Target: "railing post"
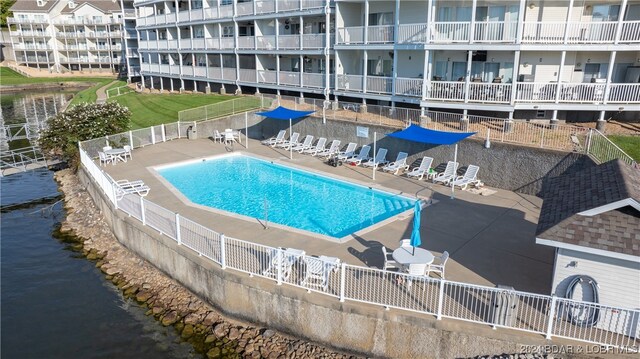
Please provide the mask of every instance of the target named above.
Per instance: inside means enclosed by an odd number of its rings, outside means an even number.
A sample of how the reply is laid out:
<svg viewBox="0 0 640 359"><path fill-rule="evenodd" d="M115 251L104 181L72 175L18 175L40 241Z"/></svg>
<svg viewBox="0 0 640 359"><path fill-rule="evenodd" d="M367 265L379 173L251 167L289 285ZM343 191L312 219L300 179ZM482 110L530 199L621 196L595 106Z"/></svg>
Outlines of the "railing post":
<svg viewBox="0 0 640 359"><path fill-rule="evenodd" d="M544 126L542 127L541 140L540 147L543 148L544 146L544 139L545 131L546 127Z"/></svg>
<svg viewBox="0 0 640 359"><path fill-rule="evenodd" d="M284 260L284 255L283 251L279 248L276 250L277 262L277 285L282 285L282 264Z"/></svg>
<svg viewBox="0 0 640 359"><path fill-rule="evenodd" d="M164 124L160 124L161 128L162 142L166 142L166 137L165 128Z"/></svg>
<svg viewBox="0 0 640 359"><path fill-rule="evenodd" d="M115 183L111 183L114 207L117 211L118 208L117 197L117 191Z"/></svg>
<svg viewBox="0 0 640 359"><path fill-rule="evenodd" d="M551 339L553 327L554 317L556 313L557 299L556 295L552 295L551 298L551 305L550 310L548 316L548 320L546 334L546 339Z"/></svg>
<svg viewBox="0 0 640 359"><path fill-rule="evenodd" d="M226 257L225 248L225 238L224 234L220 234L220 257L221 269L226 269L226 264L225 255Z"/></svg>
<svg viewBox="0 0 640 359"><path fill-rule="evenodd" d="M180 119L178 119L177 123L177 127L178 139L182 138L181 137L180 132Z"/></svg>
<svg viewBox="0 0 640 359"><path fill-rule="evenodd" d="M346 263L343 262L341 265L340 284L340 302L344 302L345 300L345 293L346 279L345 281L346 275Z"/></svg>
<svg viewBox="0 0 640 359"><path fill-rule="evenodd" d="M145 213L144 198L139 196L140 200L141 218L142 224L146 226L146 217Z"/></svg>
<svg viewBox="0 0 640 359"><path fill-rule="evenodd" d="M442 314L444 295L444 289L446 281L443 279L440 280L439 295L438 299L437 316L437 320L441 320L442 318Z"/></svg>
<svg viewBox="0 0 640 359"><path fill-rule="evenodd" d="M588 155L590 152L591 143L592 135L593 130L591 129L590 128L587 136L587 140L586 151L585 153Z"/></svg>
<svg viewBox="0 0 640 359"><path fill-rule="evenodd" d="M152 144L156 145L156 140L155 135L154 126L151 126L150 128L151 134L151 138Z"/></svg>
<svg viewBox="0 0 640 359"><path fill-rule="evenodd" d="M132 149L134 148L133 139L132 131L129 131L129 143Z"/></svg>
<svg viewBox="0 0 640 359"><path fill-rule="evenodd" d="M176 239L178 243L178 245L182 245L180 229L180 216L177 212L175 215L176 225ZM201 256L200 252L199 253Z"/></svg>

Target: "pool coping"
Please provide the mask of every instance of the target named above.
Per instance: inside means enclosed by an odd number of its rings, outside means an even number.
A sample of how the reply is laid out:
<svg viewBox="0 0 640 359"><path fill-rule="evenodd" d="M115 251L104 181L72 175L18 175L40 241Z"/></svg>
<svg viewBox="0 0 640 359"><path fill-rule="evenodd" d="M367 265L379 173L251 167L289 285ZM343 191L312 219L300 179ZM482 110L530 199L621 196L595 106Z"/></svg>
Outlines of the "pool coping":
<svg viewBox="0 0 640 359"><path fill-rule="evenodd" d="M265 223L260 219L195 203L190 200L161 175L158 171L167 168L192 164L219 158L238 156L245 156L254 158L282 166L287 167L325 177L330 179L360 186L396 195L400 195L415 200L421 200L422 208L429 206L437 202L430 197L418 196L382 186L325 172L294 164L278 159L270 158L252 153L243 151L229 153L195 158L159 165L149 166L145 168L185 205L221 215L259 224L266 228L272 227L287 231L325 240L332 242L344 244L350 240L382 227L396 220L405 220L413 217L414 207L382 220L355 232L339 238L271 222Z"/></svg>

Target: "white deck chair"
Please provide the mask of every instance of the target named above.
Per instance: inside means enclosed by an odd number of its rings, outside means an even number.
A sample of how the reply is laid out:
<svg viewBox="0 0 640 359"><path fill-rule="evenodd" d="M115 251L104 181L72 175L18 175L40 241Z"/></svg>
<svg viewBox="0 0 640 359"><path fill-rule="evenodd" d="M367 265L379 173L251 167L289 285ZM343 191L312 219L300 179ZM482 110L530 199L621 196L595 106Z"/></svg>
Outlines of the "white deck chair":
<svg viewBox="0 0 640 359"><path fill-rule="evenodd" d="M431 272L433 272L439 274L442 279L445 279L445 266L447 261L449 257L449 253L445 250L440 257L436 257L437 263L433 263L428 265L426 269L426 275L429 276Z"/></svg>
<svg viewBox="0 0 640 359"><path fill-rule="evenodd" d="M307 135L301 144L299 144L293 147L292 151L297 151L301 153L305 150L306 150L312 147L314 136L310 135Z"/></svg>
<svg viewBox="0 0 640 359"><path fill-rule="evenodd" d="M415 168L409 172L406 173L406 176L412 178L417 178L415 179L420 180L425 176L423 175L427 174L433 162L433 158L424 156L420 165L420 166Z"/></svg>
<svg viewBox="0 0 640 359"><path fill-rule="evenodd" d="M106 165L112 162L113 162L113 156L111 156L99 151L98 153L100 161L100 164L101 166Z"/></svg>
<svg viewBox="0 0 640 359"><path fill-rule="evenodd" d="M403 239L399 241L400 247L412 247L410 243L410 239Z"/></svg>
<svg viewBox="0 0 640 359"><path fill-rule="evenodd" d="M281 276L280 280L286 281L289 277L291 273L292 266L299 258L304 256L305 252L301 250L286 248L279 249L273 249L270 253L270 257L268 267L261 273L264 275L273 277L278 279L278 268L280 267Z"/></svg>
<svg viewBox="0 0 640 359"><path fill-rule="evenodd" d="M389 172L394 174L395 175L397 174L399 170L404 169L405 171L408 167L406 164L407 159L408 155L406 152L399 152L395 161L390 163L384 167L383 166L383 171Z"/></svg>
<svg viewBox="0 0 640 359"><path fill-rule="evenodd" d="M342 160L343 161L350 157L354 156L357 145L356 143L350 142L345 150L346 151L339 151L337 156L338 160Z"/></svg>
<svg viewBox="0 0 640 359"><path fill-rule="evenodd" d="M316 286L321 287L325 292L327 289L331 272L337 270L340 261L338 258L322 256L318 258L309 256L304 256L303 258L306 268L304 277L300 284L304 286Z"/></svg>
<svg viewBox="0 0 640 359"><path fill-rule="evenodd" d="M116 186L116 195L117 199L122 199L126 195L131 194L135 194L141 197L145 197L149 192L151 188L145 185L143 181L139 180L133 181L129 181L125 179L123 180L119 180L114 182Z"/></svg>
<svg viewBox="0 0 640 359"><path fill-rule="evenodd" d="M284 138L286 134L286 130L280 130L276 137L273 137L260 142L264 145L274 146L276 145L284 142Z"/></svg>
<svg viewBox="0 0 640 359"><path fill-rule="evenodd" d="M459 163L451 161L449 161L446 167L444 172L440 173L433 178L433 182L436 183L441 182L446 185L447 184L452 180L455 178L457 169L459 165Z"/></svg>
<svg viewBox="0 0 640 359"><path fill-rule="evenodd" d="M453 185L456 186L461 187L462 190L465 190L469 184L480 182L477 179L477 175L480 167L473 165L469 165L463 176L459 176L453 180Z"/></svg>
<svg viewBox="0 0 640 359"><path fill-rule="evenodd" d="M371 147L367 145L364 145L360 150L360 151L357 156L353 156L347 159L346 162L353 165L358 165L365 161L369 159L369 154Z"/></svg>
<svg viewBox="0 0 640 359"><path fill-rule="evenodd" d="M388 151L386 148L380 148L377 153L375 157L376 158L370 159L362 165L365 167L371 167L376 168L381 165L385 165L389 162L387 161L386 160L386 155Z"/></svg>
<svg viewBox="0 0 640 359"><path fill-rule="evenodd" d="M299 139L300 134L296 132L294 132L290 137L289 139L281 143L276 145L276 147L287 149L291 146L295 146L299 143L298 139Z"/></svg>
<svg viewBox="0 0 640 359"><path fill-rule="evenodd" d="M129 145L124 145L123 148L125 151L125 153L123 155L125 161L125 163L127 158L132 159L132 147Z"/></svg>
<svg viewBox="0 0 640 359"><path fill-rule="evenodd" d="M218 142L222 143L224 139L224 135L223 134L218 131L220 130L215 130L213 135L212 138L214 142Z"/></svg>
<svg viewBox="0 0 640 359"><path fill-rule="evenodd" d="M319 138L315 146L311 146L311 147L307 149L302 151L302 153L306 154L310 154L314 156L319 152L325 150L326 147L326 143L327 139L323 137L322 137L320 138Z"/></svg>
<svg viewBox="0 0 640 359"><path fill-rule="evenodd" d="M327 157L331 156L339 151L340 146L341 142L340 140L333 140L329 148L321 151L315 154L316 156L323 157Z"/></svg>
<svg viewBox="0 0 640 359"><path fill-rule="evenodd" d="M224 134L223 132L224 138L224 143L227 144L231 144L237 141L235 137L231 131L227 131L225 130Z"/></svg>
<svg viewBox="0 0 640 359"><path fill-rule="evenodd" d="M392 253L387 252L386 247L382 245L382 250L384 261L384 265L383 269L385 270L394 269L400 269L400 267L398 263L393 259L392 254Z"/></svg>
<svg viewBox="0 0 640 359"><path fill-rule="evenodd" d="M405 267L408 274L407 287L411 287L414 281L423 281L427 279L426 272L428 264L422 263L412 263ZM426 289L426 286L423 286L423 290Z"/></svg>

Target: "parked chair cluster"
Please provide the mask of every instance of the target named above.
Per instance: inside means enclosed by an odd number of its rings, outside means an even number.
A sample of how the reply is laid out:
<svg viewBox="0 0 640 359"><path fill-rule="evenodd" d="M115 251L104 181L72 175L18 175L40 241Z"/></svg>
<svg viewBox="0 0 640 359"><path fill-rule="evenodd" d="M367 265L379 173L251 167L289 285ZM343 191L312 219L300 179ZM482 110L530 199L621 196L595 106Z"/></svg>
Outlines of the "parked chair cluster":
<svg viewBox="0 0 640 359"><path fill-rule="evenodd" d="M306 255L305 251L291 248L280 248L272 250L269 254L269 262L261 274L278 279L279 274L282 281L289 281L294 271L295 264L300 264L295 267L301 273L296 273L300 279L299 285L309 288L312 287L318 287L325 291L328 289L329 281L331 273L337 271L340 264L340 260L334 257L320 256L318 257Z"/></svg>
<svg viewBox="0 0 640 359"><path fill-rule="evenodd" d="M395 260L392 255L393 252L389 250L384 246L381 247L383 258L383 270L392 270L403 273L407 273L411 276L422 277L430 277L431 274L437 274L440 278L445 279L445 270L446 264L449 258L449 254L446 250L439 256L434 257L434 261L431 263L418 263L406 265L402 265ZM401 247L411 247L408 240L403 240L400 244Z"/></svg>
<svg viewBox="0 0 640 359"><path fill-rule="evenodd" d="M239 141L239 138L240 132L236 130L230 129L228 128L221 132L218 130L214 130L214 132L211 138L212 138L214 142L218 142L227 144L231 144Z"/></svg>
<svg viewBox="0 0 640 359"><path fill-rule="evenodd" d="M333 140L327 147L328 139L324 137L318 138L314 144L315 137L312 135L306 135L302 141L300 141L300 133L294 131L289 138L285 140L286 134L286 130L281 130L276 136L262 141L263 145L294 151L303 154L320 157L329 157L340 152L339 151L341 142L340 140Z"/></svg>
<svg viewBox="0 0 640 359"><path fill-rule="evenodd" d="M128 159L132 159L132 148L130 145L126 145L121 148L115 148L115 149L110 146L104 146L102 151L98 151L98 154L101 167L110 163L114 165L118 162L127 162Z"/></svg>

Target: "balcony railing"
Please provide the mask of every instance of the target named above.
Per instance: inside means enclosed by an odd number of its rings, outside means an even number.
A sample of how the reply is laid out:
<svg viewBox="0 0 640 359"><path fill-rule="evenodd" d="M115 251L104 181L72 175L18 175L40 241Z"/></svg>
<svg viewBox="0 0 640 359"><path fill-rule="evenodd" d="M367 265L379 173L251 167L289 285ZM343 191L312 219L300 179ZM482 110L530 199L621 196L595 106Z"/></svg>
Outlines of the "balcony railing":
<svg viewBox="0 0 640 359"><path fill-rule="evenodd" d="M197 66L195 67L194 68L194 75L195 77L199 77L206 78L207 76L207 67L201 66Z"/></svg>
<svg viewBox="0 0 640 359"><path fill-rule="evenodd" d="M276 84L277 82L277 77L276 79L277 74L276 71L262 70L258 70L258 81L261 83L272 84Z"/></svg>
<svg viewBox="0 0 640 359"><path fill-rule="evenodd" d="M234 49L235 44L234 43L234 38L232 37L224 37L220 39L220 48L223 49Z"/></svg>
<svg viewBox="0 0 640 359"><path fill-rule="evenodd" d="M46 44L30 44L18 43L14 45L15 49L22 50L48 50L52 49L52 47Z"/></svg>
<svg viewBox="0 0 640 359"><path fill-rule="evenodd" d="M257 39L257 48L263 50L271 50L276 48L276 39L275 35L268 35L266 36L258 36Z"/></svg>
<svg viewBox="0 0 640 359"><path fill-rule="evenodd" d="M508 22L501 21L497 22L479 22L475 23L474 38L475 41L480 42L495 43L506 42L510 43L515 41L517 32L518 25L517 22Z"/></svg>
<svg viewBox="0 0 640 359"><path fill-rule="evenodd" d="M392 87L393 79L390 77L371 76L367 76L367 82L366 84L367 92L371 93L386 94L392 94Z"/></svg>
<svg viewBox="0 0 640 359"><path fill-rule="evenodd" d="M396 86L395 93L396 95L416 97L422 97L422 84L423 80L416 78L396 78Z"/></svg>
<svg viewBox="0 0 640 359"><path fill-rule="evenodd" d="M256 75L256 70L254 69L241 69L243 68L239 69L239 79L240 81L253 83L257 82Z"/></svg>
<svg viewBox="0 0 640 359"><path fill-rule="evenodd" d="M558 86L557 87L557 83L517 83L516 88L516 101L521 102L555 102L556 95Z"/></svg>
<svg viewBox="0 0 640 359"><path fill-rule="evenodd" d="M223 68L222 71L222 78L225 80L235 81L236 79L236 69L234 68Z"/></svg>
<svg viewBox="0 0 640 359"><path fill-rule="evenodd" d="M607 102L612 103L640 103L640 84L636 83L630 84L626 84L616 83L614 84L610 84L609 94L608 97Z"/></svg>
<svg viewBox="0 0 640 359"><path fill-rule="evenodd" d="M16 31L10 31L10 36L14 36L15 37L20 36L41 37L51 37L49 31L40 31L22 30L18 30Z"/></svg>
<svg viewBox="0 0 640 359"><path fill-rule="evenodd" d="M279 35L277 41L278 39L278 45L279 49L299 49L300 47L300 35Z"/></svg>
<svg viewBox="0 0 640 359"><path fill-rule="evenodd" d="M394 25L384 25L382 26L369 26L368 31L367 40L368 38L368 43L373 43L377 44L382 43L394 43Z"/></svg>
<svg viewBox="0 0 640 359"><path fill-rule="evenodd" d="M625 43L640 43L640 21L626 21L622 23L622 28L619 41Z"/></svg>
<svg viewBox="0 0 640 359"><path fill-rule="evenodd" d="M321 73L303 73L303 79L302 79L304 88L305 87L318 88L324 88L325 86L325 75Z"/></svg>
<svg viewBox="0 0 640 359"><path fill-rule="evenodd" d="M364 44L364 27L359 26L357 27L352 27L338 28L338 43L343 44Z"/></svg>
<svg viewBox="0 0 640 359"><path fill-rule="evenodd" d="M427 98L432 100L455 101L464 101L465 97L464 91L465 87L465 83L456 81L434 81L431 82L427 92Z"/></svg>
<svg viewBox="0 0 640 359"><path fill-rule="evenodd" d="M511 95L512 84L492 83L469 83L469 102L494 103L510 103Z"/></svg>
<svg viewBox="0 0 640 359"><path fill-rule="evenodd" d="M435 43L465 42L469 42L469 38L470 22L433 22L431 29L431 41Z"/></svg>
<svg viewBox="0 0 640 359"><path fill-rule="evenodd" d="M279 74L280 85L286 85L299 86L300 84L300 72L280 71Z"/></svg>
<svg viewBox="0 0 640 359"><path fill-rule="evenodd" d="M10 23L17 24L44 24L48 23L48 19L44 18L30 18L14 17L11 17L7 18L7 23L12 24Z"/></svg>
<svg viewBox="0 0 640 359"><path fill-rule="evenodd" d="M238 38L238 49L254 49L255 47L255 37L253 36L241 36L239 37Z"/></svg>
<svg viewBox="0 0 640 359"><path fill-rule="evenodd" d="M609 21L605 22L524 22L522 42L527 43L558 44L565 43L565 30L566 32L566 43L571 44L610 43L615 41L618 26L618 22L614 21ZM623 43L635 43L640 42L640 21L623 21L619 41Z"/></svg>
<svg viewBox="0 0 640 359"><path fill-rule="evenodd" d="M340 90L353 91L362 92L363 88L363 76L359 75L355 75L339 74L337 79L338 83L338 89Z"/></svg>
<svg viewBox="0 0 640 359"><path fill-rule="evenodd" d="M399 26L398 41L400 43L427 43L427 24L407 24Z"/></svg>

